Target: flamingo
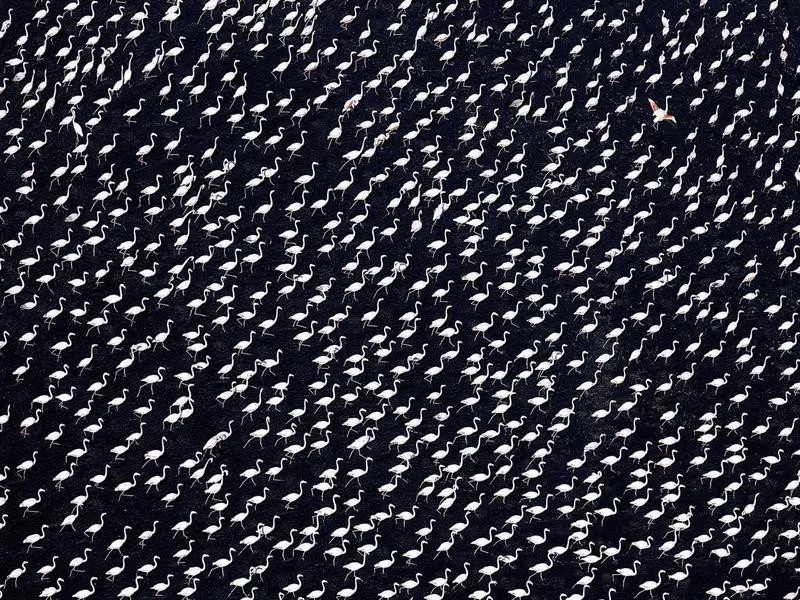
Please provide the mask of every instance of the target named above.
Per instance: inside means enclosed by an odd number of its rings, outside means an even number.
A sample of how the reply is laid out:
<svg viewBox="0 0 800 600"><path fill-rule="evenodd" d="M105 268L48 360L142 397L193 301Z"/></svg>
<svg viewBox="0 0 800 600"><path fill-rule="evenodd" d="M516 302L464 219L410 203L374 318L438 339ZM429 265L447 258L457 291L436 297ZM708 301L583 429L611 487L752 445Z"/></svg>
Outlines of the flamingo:
<svg viewBox="0 0 800 600"><path fill-rule="evenodd" d="M648 99L651 108L653 112L653 121L654 125L662 121L671 121L676 124L678 124L674 116L667 112L667 110L661 109L655 101L649 98Z"/></svg>

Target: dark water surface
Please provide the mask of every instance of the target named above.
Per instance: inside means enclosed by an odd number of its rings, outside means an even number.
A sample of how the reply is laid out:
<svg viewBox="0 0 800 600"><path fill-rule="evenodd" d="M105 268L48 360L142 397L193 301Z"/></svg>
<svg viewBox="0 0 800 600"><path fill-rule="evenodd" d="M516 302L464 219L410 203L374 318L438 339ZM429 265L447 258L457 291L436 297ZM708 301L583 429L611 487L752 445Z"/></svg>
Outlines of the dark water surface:
<svg viewBox="0 0 800 600"><path fill-rule="evenodd" d="M306 3L183 4L170 27L166 3L111 2L48 5L12 2L0 49L5 67L0 102L2 138L2 311L0 463L0 573L3 598L68 597L155 597L159 582L170 582L165 597L364 598L514 597L629 598L666 593L672 598L786 596L796 590L797 489L795 273L795 193L800 174L796 151L797 11L783 2L728 3L598 2L587 21L588 3L540 2L368 3L326 2L317 9ZM654 127L649 97L676 117ZM142 34L128 45L134 15L148 7ZM568 147L553 172L543 171L558 145ZM139 162L136 152L153 140L153 149ZM275 529L250 542L262 523ZM254 144L241 138L263 126ZM375 55L342 66L373 47ZM269 425L261 443L250 434ZM233 556L223 571L211 563ZM278 80L275 67L292 57ZM180 106L171 122L161 112Z"/></svg>

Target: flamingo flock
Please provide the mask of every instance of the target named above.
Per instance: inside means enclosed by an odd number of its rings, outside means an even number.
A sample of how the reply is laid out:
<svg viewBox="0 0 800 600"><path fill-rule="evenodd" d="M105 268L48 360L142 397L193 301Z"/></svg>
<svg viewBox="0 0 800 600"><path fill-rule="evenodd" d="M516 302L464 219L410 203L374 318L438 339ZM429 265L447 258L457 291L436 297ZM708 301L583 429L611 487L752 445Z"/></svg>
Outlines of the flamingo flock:
<svg viewBox="0 0 800 600"><path fill-rule="evenodd" d="M797 281L800 219L795 218L799 102L796 11L786 0L758 0L747 5L711 0L687 4L461 0L380 2L39 0L6 3L0 16L0 164L0 312L0 598L93 598L466 599L798 598L800 435Z"/></svg>

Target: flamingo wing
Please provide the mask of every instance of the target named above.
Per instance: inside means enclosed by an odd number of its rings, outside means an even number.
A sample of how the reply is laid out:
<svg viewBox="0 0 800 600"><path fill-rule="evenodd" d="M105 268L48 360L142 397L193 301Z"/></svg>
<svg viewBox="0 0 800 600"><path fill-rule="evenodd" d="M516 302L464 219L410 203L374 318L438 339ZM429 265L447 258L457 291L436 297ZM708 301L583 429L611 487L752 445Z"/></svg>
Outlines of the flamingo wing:
<svg viewBox="0 0 800 600"><path fill-rule="evenodd" d="M648 97L648 101L650 105L651 109L654 113L660 110L660 109L656 102Z"/></svg>

